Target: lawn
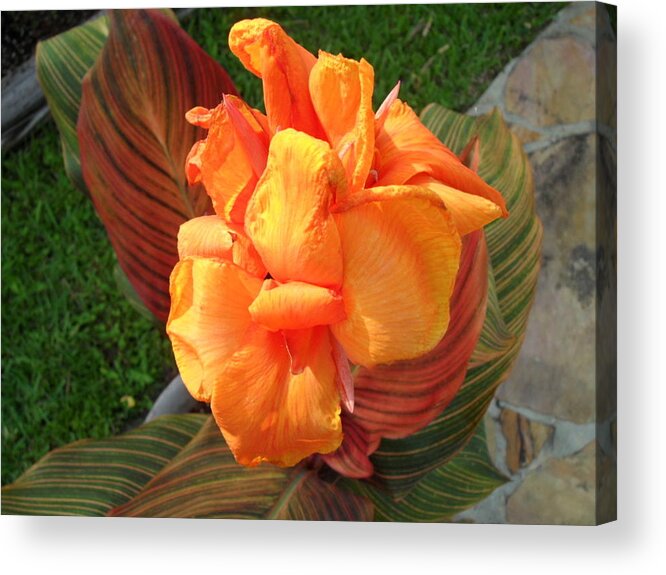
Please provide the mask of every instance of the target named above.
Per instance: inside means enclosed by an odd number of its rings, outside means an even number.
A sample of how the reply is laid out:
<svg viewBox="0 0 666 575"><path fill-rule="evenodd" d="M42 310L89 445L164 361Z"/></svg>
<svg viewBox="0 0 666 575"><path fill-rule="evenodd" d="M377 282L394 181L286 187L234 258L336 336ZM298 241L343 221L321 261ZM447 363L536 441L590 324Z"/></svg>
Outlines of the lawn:
<svg viewBox="0 0 666 575"><path fill-rule="evenodd" d="M175 374L173 358L162 328L138 314L117 290L113 275L115 257L89 199L74 190L64 173L55 125L49 121L18 149L2 156L2 484L12 481L48 450L84 437L101 437L120 431L140 422L166 381ZM298 42L315 53L320 48L354 58L365 57L376 69L375 103L379 103L399 79L402 83L401 96L418 110L433 100L462 112L473 104L504 65L519 53L565 4L520 4L450 5L202 9L194 11L182 24L201 46L225 66L248 102L261 108L261 83L243 69L227 49L226 40L232 23L242 18L263 16L280 22Z"/></svg>

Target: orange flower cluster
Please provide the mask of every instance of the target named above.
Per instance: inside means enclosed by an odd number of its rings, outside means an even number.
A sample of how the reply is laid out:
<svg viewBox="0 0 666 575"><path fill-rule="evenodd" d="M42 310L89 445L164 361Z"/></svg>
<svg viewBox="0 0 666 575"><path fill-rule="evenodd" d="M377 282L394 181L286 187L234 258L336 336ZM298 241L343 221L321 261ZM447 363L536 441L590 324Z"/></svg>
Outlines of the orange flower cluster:
<svg viewBox="0 0 666 575"><path fill-rule="evenodd" d="M507 213L502 196L463 164L424 127L410 107L397 98L397 86L376 113L372 109L374 74L372 65L323 52L316 57L294 42L275 22L257 19L238 22L230 31L230 48L247 69L263 80L266 116L237 98L228 96L214 109L195 108L187 114L188 121L208 129L207 138L194 145L186 165L189 182L202 182L213 203L216 215L195 218L182 226L177 240L180 259L171 276L172 306L167 328L184 383L195 398L211 403L214 416L239 464L252 465L267 461L288 467L314 453L332 453L344 439L340 413L354 411L354 384L349 362L366 367L418 357L430 351L443 337L449 324L449 305L460 261L461 237Z"/></svg>

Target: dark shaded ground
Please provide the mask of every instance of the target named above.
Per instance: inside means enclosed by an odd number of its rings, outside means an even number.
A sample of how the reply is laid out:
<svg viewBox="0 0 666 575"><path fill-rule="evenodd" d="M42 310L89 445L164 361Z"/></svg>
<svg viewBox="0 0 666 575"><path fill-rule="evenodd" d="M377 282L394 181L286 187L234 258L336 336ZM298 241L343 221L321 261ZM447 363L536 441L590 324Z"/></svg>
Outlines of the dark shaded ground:
<svg viewBox="0 0 666 575"><path fill-rule="evenodd" d="M1 64L3 77L33 55L37 41L48 38L81 23L97 12L96 10L70 10L52 11L2 11L2 53Z"/></svg>

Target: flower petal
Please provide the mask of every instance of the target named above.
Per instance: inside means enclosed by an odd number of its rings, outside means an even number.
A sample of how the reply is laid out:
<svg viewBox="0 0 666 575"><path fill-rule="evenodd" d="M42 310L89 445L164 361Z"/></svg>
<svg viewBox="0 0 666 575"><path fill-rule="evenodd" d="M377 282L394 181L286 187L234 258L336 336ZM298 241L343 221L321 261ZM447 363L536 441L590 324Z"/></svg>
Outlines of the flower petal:
<svg viewBox="0 0 666 575"><path fill-rule="evenodd" d="M314 453L327 453L336 449L342 441L339 398L335 382L335 365L332 361L328 327L313 328L310 340L310 350L301 374L291 374L289 356L282 334L268 331L255 325L247 334L237 352L227 361L215 384L211 405L214 416L238 462L245 465L258 465L262 460L288 467Z"/></svg>
<svg viewBox="0 0 666 575"><path fill-rule="evenodd" d="M345 318L345 311L341 296L332 290L314 285L301 282L290 282L283 285L270 279L264 282L261 290L249 309L253 321L263 326L270 331L287 330L299 330L320 325L326 325L340 321Z"/></svg>
<svg viewBox="0 0 666 575"><path fill-rule="evenodd" d="M374 156L374 114L372 108L372 98L374 83L374 72L372 66L363 59L359 62L320 51L318 60L312 69L309 80L309 84L312 101L327 138L333 148L340 157L351 182L349 192L351 193L361 188L365 183Z"/></svg>
<svg viewBox="0 0 666 575"><path fill-rule="evenodd" d="M321 127L311 102L308 86L308 79L310 72L316 61L314 56L291 39L277 23L261 18L239 21L232 28L229 35L230 50L238 57L246 68L263 80L264 99L271 133L288 128L293 128L318 136L322 135Z"/></svg>
<svg viewBox="0 0 666 575"><path fill-rule="evenodd" d="M423 173L430 175L446 185L467 193L484 197L499 206L503 216L508 215L504 199L499 192L487 184L472 170L463 164L455 154L445 146L424 126L410 107L400 100L396 100L390 107L383 126L378 132L376 139L376 146L379 153L378 178L377 185L385 185L411 183L410 179L418 174Z"/></svg>
<svg viewBox="0 0 666 575"><path fill-rule="evenodd" d="M451 301L451 315L450 326L441 342L429 353L413 360L368 369L360 367L355 378L356 403L352 420L366 431L368 440L379 441L380 437L399 438L405 437L428 425L454 398L464 380L472 353L475 348L484 323L486 312L488 277L488 254L482 230L467 235L464 239L460 267ZM344 421L346 439L348 422Z"/></svg>
<svg viewBox="0 0 666 575"><path fill-rule="evenodd" d="M337 371L337 375L336 379L341 398L342 404L349 413L353 413L354 409L354 379L349 360L344 350L338 341L333 336L331 339L333 357Z"/></svg>
<svg viewBox="0 0 666 575"><path fill-rule="evenodd" d="M260 289L262 282L230 263L206 258L192 257L179 262L172 272L170 283L171 307L166 330L171 340L177 365L185 385L193 396L200 401L210 401L213 381L224 365L225 360L236 351L240 341L251 323L248 308Z"/></svg>
<svg viewBox="0 0 666 575"><path fill-rule="evenodd" d="M182 260L189 256L196 256L231 260L233 239L231 232L222 219L216 215L198 217L190 220L181 225L178 234L178 248L179 258Z"/></svg>
<svg viewBox="0 0 666 575"><path fill-rule="evenodd" d="M232 250L232 257L233 263L240 267L253 276L264 279L267 273L266 268L259 254L249 238L240 232L236 232Z"/></svg>
<svg viewBox="0 0 666 575"><path fill-rule="evenodd" d="M342 257L338 232L329 209L339 190L344 188L346 183L344 170L338 158L326 143L305 134L290 129L279 132L271 142L267 167L248 205L245 223L246 230L272 277L281 282L300 281L338 290L342 281Z"/></svg>
<svg viewBox="0 0 666 575"><path fill-rule="evenodd" d="M444 208L435 208L429 200L417 196L410 199L405 198L367 203L336 215L345 264L342 294L347 313L347 320L331 326L332 332L344 348L353 363L369 366L417 357L430 351L444 335L449 321L449 302L459 264L461 241L450 216Z"/></svg>
<svg viewBox="0 0 666 575"><path fill-rule="evenodd" d="M428 176L415 176L410 183L422 185L434 192L441 198L450 214L461 236L482 228L489 223L502 216L502 211L500 206L484 197L463 192L440 183L436 180Z"/></svg>
<svg viewBox="0 0 666 575"><path fill-rule="evenodd" d="M207 138L204 147L197 143L188 157L187 171L201 180L213 202L216 213L230 223L242 225L246 206L262 171L257 165L258 157L256 150L257 146L268 146L268 137L257 117L258 113L250 108L238 98L228 95L223 103L214 110ZM247 137L247 131L253 132L254 136L250 141ZM231 106L233 110L229 113Z"/></svg>

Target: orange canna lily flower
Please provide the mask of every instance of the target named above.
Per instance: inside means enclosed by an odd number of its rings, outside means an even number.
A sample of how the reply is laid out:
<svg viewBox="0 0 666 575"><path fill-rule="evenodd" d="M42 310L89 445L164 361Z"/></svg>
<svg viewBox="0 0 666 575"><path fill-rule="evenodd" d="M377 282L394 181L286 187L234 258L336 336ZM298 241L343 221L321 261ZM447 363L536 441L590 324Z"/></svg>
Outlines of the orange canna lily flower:
<svg viewBox="0 0 666 575"><path fill-rule="evenodd" d="M379 440L354 419L354 382L349 362L366 368L421 357L438 345L447 331L463 242L460 237L507 213L502 197L443 146L393 91L375 115L372 106L374 74L371 64L321 52L317 58L298 45L274 22L258 19L239 22L230 30L230 47L247 69L263 79L266 115L227 95L215 110L196 108L187 113L187 120L209 130L207 138L193 146L186 166L189 181L201 181L212 199L216 215L197 218L181 226L178 241L180 259L171 276L172 307L167 326L182 379L195 398L210 403L215 418L239 464L254 465L264 461L290 467L311 454L336 454L343 441L343 422L351 437L367 437L372 451ZM362 474L371 473L371 464L361 462Z"/></svg>

